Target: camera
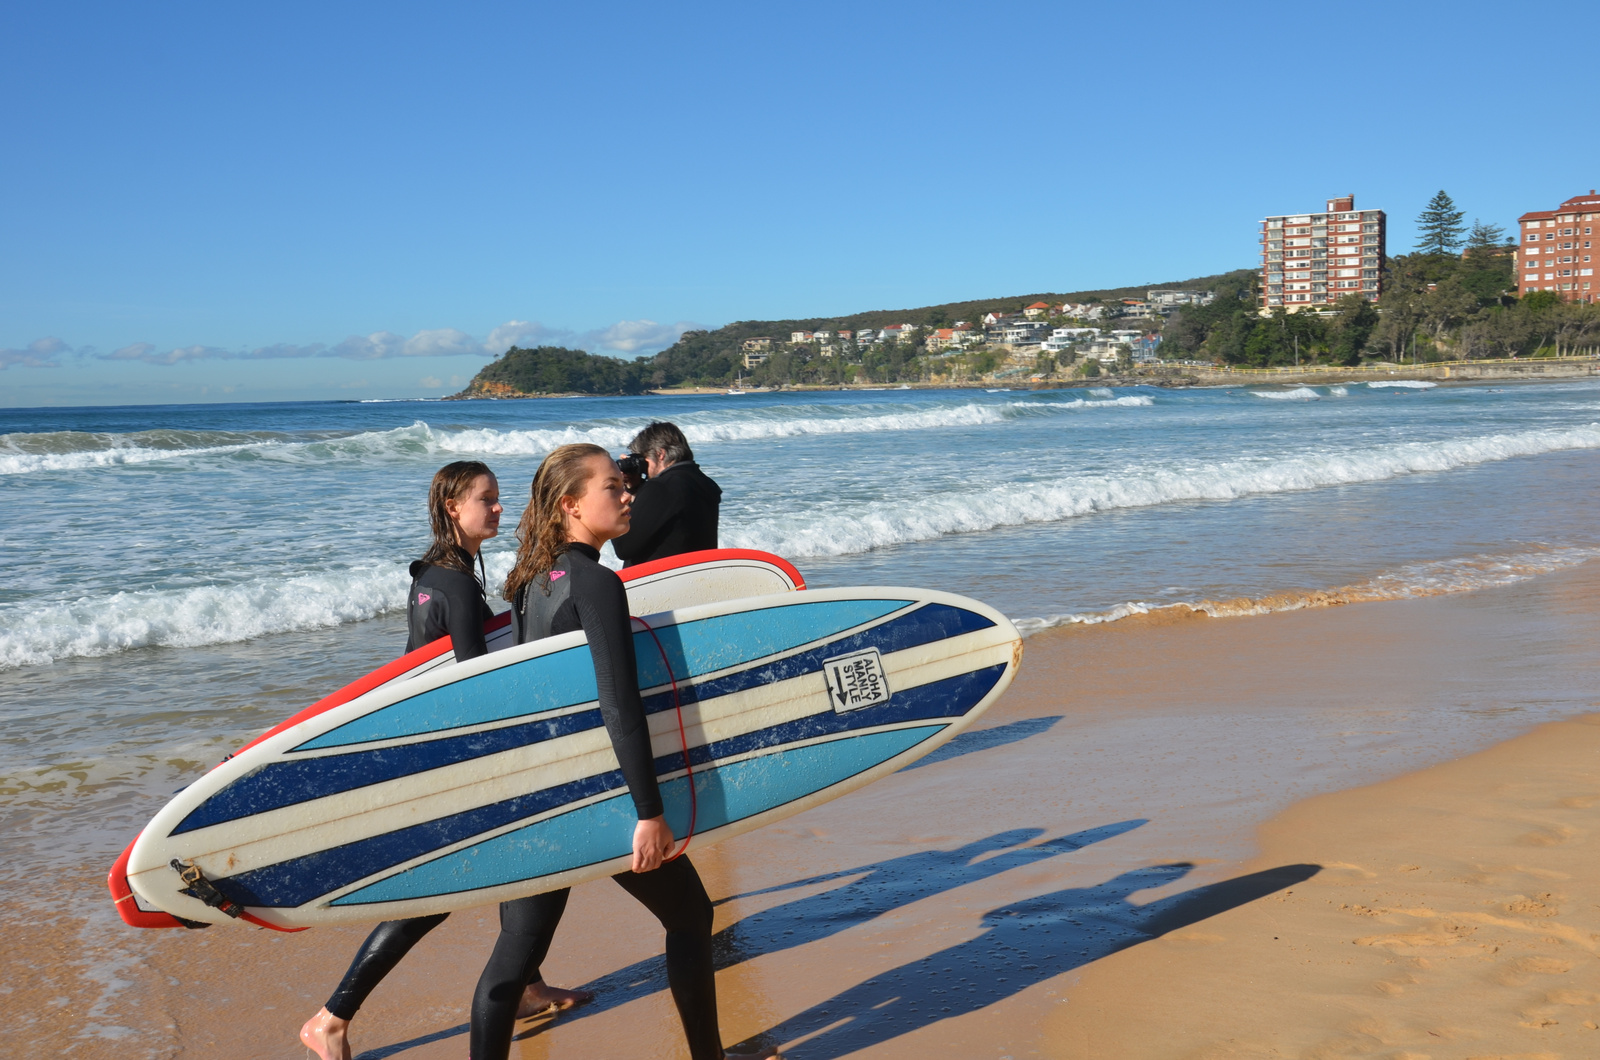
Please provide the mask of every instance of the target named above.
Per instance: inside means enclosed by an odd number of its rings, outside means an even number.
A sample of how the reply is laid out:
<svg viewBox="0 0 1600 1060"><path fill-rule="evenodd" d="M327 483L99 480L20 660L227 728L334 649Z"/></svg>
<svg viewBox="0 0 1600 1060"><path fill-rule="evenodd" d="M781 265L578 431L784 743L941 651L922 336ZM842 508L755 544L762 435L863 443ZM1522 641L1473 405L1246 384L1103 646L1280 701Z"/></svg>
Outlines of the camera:
<svg viewBox="0 0 1600 1060"><path fill-rule="evenodd" d="M642 482L648 478L648 462L645 456L635 453L630 453L617 460L618 466L624 476Z"/></svg>

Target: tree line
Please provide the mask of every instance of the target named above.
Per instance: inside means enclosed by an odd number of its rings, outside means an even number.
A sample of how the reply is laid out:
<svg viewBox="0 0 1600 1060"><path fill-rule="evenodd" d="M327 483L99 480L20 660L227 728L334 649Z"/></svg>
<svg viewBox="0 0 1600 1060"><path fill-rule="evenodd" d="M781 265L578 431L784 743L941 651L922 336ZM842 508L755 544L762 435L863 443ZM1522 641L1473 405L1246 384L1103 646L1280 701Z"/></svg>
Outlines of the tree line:
<svg viewBox="0 0 1600 1060"><path fill-rule="evenodd" d="M1465 226L1465 214L1442 189L1419 214L1417 250L1388 259L1380 312L1358 295L1345 296L1332 306L1332 314L1288 313L1278 306L1265 318L1259 313L1259 276L1252 272L1233 273L1210 306L1184 308L1163 328L1163 357L1201 359L1257 367L1321 363L1354 367L1367 357L1395 362L1547 355L1600 344L1600 306L1564 302L1556 292L1536 291L1519 298L1515 295L1514 259L1503 227L1478 221Z"/></svg>

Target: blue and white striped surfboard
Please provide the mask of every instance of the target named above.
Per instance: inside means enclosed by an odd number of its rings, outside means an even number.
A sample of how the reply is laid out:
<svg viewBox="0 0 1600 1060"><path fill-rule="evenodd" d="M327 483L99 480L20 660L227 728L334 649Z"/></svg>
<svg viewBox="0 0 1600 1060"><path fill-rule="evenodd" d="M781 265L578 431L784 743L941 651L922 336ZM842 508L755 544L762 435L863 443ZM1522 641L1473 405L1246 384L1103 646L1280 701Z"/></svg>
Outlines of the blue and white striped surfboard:
<svg viewBox="0 0 1600 1060"><path fill-rule="evenodd" d="M511 648L380 687L264 739L186 788L151 821L128 854L127 879L141 900L190 921L225 922L229 917L185 893L173 860L193 866L257 922L282 928L416 916L496 902L623 871L628 864L635 816L597 706L592 662L581 631ZM758 597L665 612L636 623L635 650L668 821L678 837L688 832L691 802L679 729L680 706L695 796L694 850L848 793L932 751L969 725L1011 683L1021 656L1021 639L1007 618L983 604L947 593L901 588L849 588Z"/></svg>

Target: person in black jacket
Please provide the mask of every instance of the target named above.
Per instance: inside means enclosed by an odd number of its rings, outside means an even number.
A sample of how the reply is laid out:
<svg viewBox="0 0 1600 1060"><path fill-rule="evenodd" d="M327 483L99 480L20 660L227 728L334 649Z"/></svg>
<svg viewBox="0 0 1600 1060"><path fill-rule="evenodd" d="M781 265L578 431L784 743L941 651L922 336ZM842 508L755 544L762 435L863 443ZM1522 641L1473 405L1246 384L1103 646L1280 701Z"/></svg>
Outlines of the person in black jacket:
<svg viewBox="0 0 1600 1060"><path fill-rule="evenodd" d="M690 1060L723 1060L732 1056L771 1057L771 1049L729 1054L721 1047L711 937L714 908L689 857L673 854L674 835L665 818L644 706L640 696L628 600L619 576L599 562L600 548L628 532L633 499L618 464L599 445L577 444L558 447L543 461L533 480L529 505L518 527L519 550L502 592L514 608L521 643L582 629L595 671L597 703L620 770L613 783L627 788L636 814L630 869L612 878L659 919L664 929L668 983L686 1035ZM543 958L568 892L564 889L501 904L501 932L479 981L471 1009L470 1060L505 1060L509 1051L519 986Z"/></svg>
<svg viewBox="0 0 1600 1060"><path fill-rule="evenodd" d="M634 495L630 530L612 541L616 555L628 566L689 552L717 548L721 488L700 469L681 429L669 422L650 422L629 444L629 451L647 461L648 478L627 482Z"/></svg>
<svg viewBox="0 0 1600 1060"><path fill-rule="evenodd" d="M460 461L447 465L435 474L428 493L433 542L423 557L410 565L407 654L448 635L458 663L487 654L483 624L495 614L485 601L481 544L497 535L501 508L497 481L488 467L479 461ZM448 913L384 922L372 931L324 1008L303 1026L299 1038L322 1060L349 1060L348 1027L364 1000L420 939L448 917ZM517 987L518 1010L531 1015L551 1007L568 1008L594 998L591 992L562 990L545 985L535 965Z"/></svg>

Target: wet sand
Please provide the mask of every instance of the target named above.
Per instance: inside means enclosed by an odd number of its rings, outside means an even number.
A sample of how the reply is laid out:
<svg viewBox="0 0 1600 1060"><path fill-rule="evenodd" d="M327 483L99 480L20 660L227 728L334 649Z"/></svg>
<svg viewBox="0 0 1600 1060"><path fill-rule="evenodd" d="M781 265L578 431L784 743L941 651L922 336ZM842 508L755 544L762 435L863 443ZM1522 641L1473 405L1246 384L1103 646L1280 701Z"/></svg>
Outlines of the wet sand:
<svg viewBox="0 0 1600 1060"><path fill-rule="evenodd" d="M719 984L725 1039L781 1042L797 1060L839 1057L1374 1056L1586 1055L1568 1036L1581 1028L1595 941L1584 927L1600 900L1584 851L1589 799L1600 792L1600 727L1572 722L1483 751L1551 716L1579 716L1596 710L1599 562L1482 593L1224 619L1168 614L1033 636L1017 684L973 732L921 765L799 817L693 856L718 904ZM2 987L4 1055L301 1057L294 1033L336 982L362 930L135 932L114 920L95 866L2 899L13 965L31 969ZM550 982L599 988L602 1000L571 1015L526 1022L514 1057L684 1056L658 956L659 929L612 884L578 887L545 970ZM354 1026L358 1056L418 1059L464 1056L467 1000L495 929L492 909L459 913L420 945L371 999ZM18 926L46 893L72 899L52 922ZM1554 1018L1543 1030L1501 1028L1506 1011L1531 1024ZM1500 1032L1543 1036L1502 1048Z"/></svg>
<svg viewBox="0 0 1600 1060"><path fill-rule="evenodd" d="M1600 713L1547 726L1484 752L1371 787L1313 798L1276 817L1262 829L1259 868L1314 862L1321 869L1296 886L1112 956L1085 970L1066 1004L1045 1022L1052 1056L1137 1058L1396 1057L1560 1058L1600 1056L1600 847L1594 841L1600 818Z"/></svg>

